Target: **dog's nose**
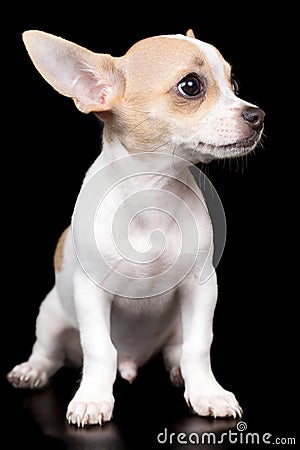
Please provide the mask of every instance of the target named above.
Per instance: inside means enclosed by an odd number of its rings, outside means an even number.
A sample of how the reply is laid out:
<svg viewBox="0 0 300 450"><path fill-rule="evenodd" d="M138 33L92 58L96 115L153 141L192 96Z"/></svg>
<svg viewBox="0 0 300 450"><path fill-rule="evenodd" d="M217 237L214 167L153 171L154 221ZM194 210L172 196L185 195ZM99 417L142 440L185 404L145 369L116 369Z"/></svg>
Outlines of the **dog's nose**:
<svg viewBox="0 0 300 450"><path fill-rule="evenodd" d="M242 115L246 122L255 130L260 131L262 128L265 114L263 110L257 107L247 107L242 113Z"/></svg>

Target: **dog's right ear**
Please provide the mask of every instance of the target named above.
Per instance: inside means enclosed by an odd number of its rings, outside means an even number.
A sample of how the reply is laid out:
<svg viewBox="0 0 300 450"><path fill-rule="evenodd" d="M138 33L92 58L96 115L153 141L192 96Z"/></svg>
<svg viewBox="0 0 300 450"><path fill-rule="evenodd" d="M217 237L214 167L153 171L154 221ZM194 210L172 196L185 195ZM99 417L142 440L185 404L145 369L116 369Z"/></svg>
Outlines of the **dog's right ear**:
<svg viewBox="0 0 300 450"><path fill-rule="evenodd" d="M195 38L195 37L194 33L192 29L188 29L186 33L187 38L188 37Z"/></svg>
<svg viewBox="0 0 300 450"><path fill-rule="evenodd" d="M60 93L73 99L78 109L84 113L95 112L102 112L111 110L116 99L124 88L124 80L121 72L116 68L113 57L107 54L100 54L92 52L76 44L53 35L39 31L27 31L23 33L23 39L27 50L36 68L50 85Z"/></svg>

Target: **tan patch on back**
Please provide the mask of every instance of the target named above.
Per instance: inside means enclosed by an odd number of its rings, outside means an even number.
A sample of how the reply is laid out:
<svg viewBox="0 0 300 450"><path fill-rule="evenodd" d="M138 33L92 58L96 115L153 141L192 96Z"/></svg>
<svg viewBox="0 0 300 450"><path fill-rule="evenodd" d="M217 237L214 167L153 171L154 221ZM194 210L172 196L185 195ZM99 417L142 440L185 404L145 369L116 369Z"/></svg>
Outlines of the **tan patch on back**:
<svg viewBox="0 0 300 450"><path fill-rule="evenodd" d="M65 241L67 234L68 231L70 227L67 227L61 235L58 241L55 252L54 257L54 263L55 271L60 273L63 267L64 247Z"/></svg>

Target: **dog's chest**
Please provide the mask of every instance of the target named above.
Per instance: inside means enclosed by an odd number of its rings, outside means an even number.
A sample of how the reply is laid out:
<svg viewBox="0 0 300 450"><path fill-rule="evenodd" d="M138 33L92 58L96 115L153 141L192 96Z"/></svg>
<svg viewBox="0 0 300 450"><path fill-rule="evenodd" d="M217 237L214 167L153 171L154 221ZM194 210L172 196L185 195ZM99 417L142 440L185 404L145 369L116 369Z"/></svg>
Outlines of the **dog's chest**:
<svg viewBox="0 0 300 450"><path fill-rule="evenodd" d="M124 189L124 183L106 192L99 202L97 197L86 199L93 204L97 204L91 227L85 228L85 220L80 219L81 227L75 220L75 243L79 245L77 255L86 271L103 289L121 297L151 297L168 291L181 283L191 271L196 275L198 258L205 258L211 243L210 223L206 207L193 190L176 180L162 186L160 178L139 177L139 182L128 180Z"/></svg>
<svg viewBox="0 0 300 450"><path fill-rule="evenodd" d="M133 212L125 207L121 213L113 207L107 205L107 207L98 213L95 223L95 235L99 252L106 261L114 268L121 272L126 276L155 276L159 274L171 264L175 261L179 254L180 244L182 237L177 223L167 214L162 211L156 211L152 208Z"/></svg>

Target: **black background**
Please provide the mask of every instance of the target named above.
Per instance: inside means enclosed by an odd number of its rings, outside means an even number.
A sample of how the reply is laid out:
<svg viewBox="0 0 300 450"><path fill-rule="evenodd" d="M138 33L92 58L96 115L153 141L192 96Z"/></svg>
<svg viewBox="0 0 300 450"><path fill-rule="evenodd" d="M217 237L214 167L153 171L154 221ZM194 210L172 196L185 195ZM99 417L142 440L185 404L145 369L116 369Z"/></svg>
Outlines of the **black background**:
<svg viewBox="0 0 300 450"><path fill-rule="evenodd" d="M2 41L3 74L2 91L2 107L5 121L2 161L3 261L6 268L3 279L2 345L4 354L1 380L4 402L2 423L11 447L16 441L46 448L95 449L168 448L156 442L156 435L166 427L177 432L218 430L235 427L236 421L211 421L191 416L182 398L182 391L171 387L159 357L141 370L132 387L119 378L115 385L116 403L114 421L102 429L76 430L66 425L64 419L65 409L79 378L79 372L64 370L58 374L51 388L37 395L16 391L5 381L5 374L15 364L27 358L34 340L34 325L40 302L53 285L52 255L60 233L69 224L72 211L84 174L99 152L101 128L94 116L79 113L71 100L58 95L40 76L29 59L22 42L21 33L28 29L40 29L63 37L95 51L120 56L138 40L152 35L184 33L192 27L197 37L216 46L233 66L233 71L240 85L240 96L264 109L266 113L265 134L262 147L246 159L237 161L213 162L205 171L217 190L224 206L228 226L226 247L218 268L219 296L214 325L215 335L212 351L212 362L216 377L228 389L234 391L245 411L244 419L250 432L271 433L275 437L295 437L296 371L295 329L293 325L298 281L293 272L292 256L297 257L295 219L297 207L295 162L297 150L295 143L289 143L291 115L287 100L293 100L294 93L290 75L291 69L289 32L293 31L291 20L296 13L287 3L263 10L253 2L203 5L194 3L164 5L139 4L135 6L86 2L62 10L62 5L44 4L34 7L10 7L7 30ZM169 448L182 448L174 444Z"/></svg>

